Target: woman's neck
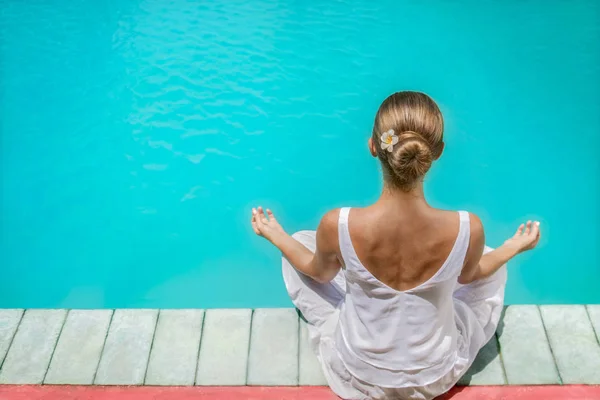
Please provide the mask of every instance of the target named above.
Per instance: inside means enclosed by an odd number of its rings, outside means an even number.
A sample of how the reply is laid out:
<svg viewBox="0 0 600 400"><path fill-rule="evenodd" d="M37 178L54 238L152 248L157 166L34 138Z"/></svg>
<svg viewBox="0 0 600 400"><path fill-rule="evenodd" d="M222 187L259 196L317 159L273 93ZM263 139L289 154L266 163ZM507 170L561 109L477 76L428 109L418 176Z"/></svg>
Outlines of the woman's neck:
<svg viewBox="0 0 600 400"><path fill-rule="evenodd" d="M425 200L422 181L417 186L409 191L404 191L391 186L387 184L385 184L381 195L376 204L385 207L396 207L400 206L406 209L418 210L430 208L426 200Z"/></svg>

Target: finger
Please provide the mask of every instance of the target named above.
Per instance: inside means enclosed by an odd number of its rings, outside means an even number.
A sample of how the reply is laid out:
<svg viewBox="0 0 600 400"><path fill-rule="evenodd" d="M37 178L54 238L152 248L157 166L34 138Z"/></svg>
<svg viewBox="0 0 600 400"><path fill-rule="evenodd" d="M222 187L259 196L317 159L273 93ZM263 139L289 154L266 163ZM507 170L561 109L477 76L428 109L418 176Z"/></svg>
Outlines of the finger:
<svg viewBox="0 0 600 400"><path fill-rule="evenodd" d="M536 239L539 234L540 230L539 225L540 225L538 221L534 221L536 222L532 223L531 234Z"/></svg>
<svg viewBox="0 0 600 400"><path fill-rule="evenodd" d="M533 221L529 220L526 225L525 231L525 235L529 235L531 230L532 222Z"/></svg>
<svg viewBox="0 0 600 400"><path fill-rule="evenodd" d="M260 231L263 225L263 223L262 219L261 219L257 209L253 207L252 212L254 220L254 221L256 225L259 230Z"/></svg>
<svg viewBox="0 0 600 400"><path fill-rule="evenodd" d="M260 235L260 230L259 230L254 217L253 215L251 218L251 225L254 231L257 235Z"/></svg>
<svg viewBox="0 0 600 400"><path fill-rule="evenodd" d="M532 235L534 235L534 247L538 243L541 236L541 232L540 223L539 221L535 221L533 225Z"/></svg>
<svg viewBox="0 0 600 400"><path fill-rule="evenodd" d="M534 241L533 243L533 247L537 246L538 242L539 243L541 236L541 230L538 230L537 236Z"/></svg>
<svg viewBox="0 0 600 400"><path fill-rule="evenodd" d="M525 226L524 224L521 224L518 228L514 236L515 237L517 237L521 235Z"/></svg>
<svg viewBox="0 0 600 400"><path fill-rule="evenodd" d="M264 212L263 208L260 205L258 208L258 219L260 219L263 224L269 223L268 222L268 220L265 215Z"/></svg>
<svg viewBox="0 0 600 400"><path fill-rule="evenodd" d="M277 221L272 211L273 210L267 209L267 214L269 218L269 220L271 220L275 222Z"/></svg>

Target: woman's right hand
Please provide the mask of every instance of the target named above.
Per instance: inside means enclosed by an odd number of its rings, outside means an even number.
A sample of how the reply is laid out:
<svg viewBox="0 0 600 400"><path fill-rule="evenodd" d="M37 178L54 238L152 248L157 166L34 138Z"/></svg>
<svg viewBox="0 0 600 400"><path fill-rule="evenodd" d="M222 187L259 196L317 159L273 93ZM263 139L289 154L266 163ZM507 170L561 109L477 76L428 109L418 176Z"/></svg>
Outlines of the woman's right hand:
<svg viewBox="0 0 600 400"><path fill-rule="evenodd" d="M540 230L540 223L537 221L533 222L529 221L525 224L521 224L513 237L505 241L504 245L514 249L518 253L520 253L535 248L539 242L541 233Z"/></svg>
<svg viewBox="0 0 600 400"><path fill-rule="evenodd" d="M276 219L273 213L270 209L266 209L266 216L262 207L252 209L251 225L256 234L263 237L276 246L278 246L278 239L287 235L286 233Z"/></svg>

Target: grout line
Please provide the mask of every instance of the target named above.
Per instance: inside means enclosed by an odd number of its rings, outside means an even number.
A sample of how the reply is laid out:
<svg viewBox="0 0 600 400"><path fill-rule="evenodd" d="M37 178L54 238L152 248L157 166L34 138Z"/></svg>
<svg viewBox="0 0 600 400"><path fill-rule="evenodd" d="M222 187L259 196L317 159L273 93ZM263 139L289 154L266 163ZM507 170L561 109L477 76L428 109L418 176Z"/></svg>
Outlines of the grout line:
<svg viewBox="0 0 600 400"><path fill-rule="evenodd" d="M585 310L589 321L596 338L596 340L600 347L600 332L596 332L593 322L589 313L588 305L584 305Z"/></svg>
<svg viewBox="0 0 600 400"><path fill-rule="evenodd" d="M495 338L498 350L498 354L501 366L501 371L503 376L504 384L508 386L508 379L506 371L506 367L505 367L502 353L501 349L501 345L499 339L499 337L497 331L494 334L494 338Z"/></svg>
<svg viewBox="0 0 600 400"><path fill-rule="evenodd" d="M110 330L112 323L114 315L116 311L115 309L110 310L112 311L110 316L109 321L102 346L100 351L100 355L92 378L91 385L93 385L96 379L97 374L100 364L101 360L103 356L106 343Z"/></svg>
<svg viewBox="0 0 600 400"><path fill-rule="evenodd" d="M250 353L252 342L252 332L253 324L255 309L252 309L251 312L250 324L249 333L248 352L247 352L246 373L245 385L247 386L248 384L248 378L250 366Z"/></svg>
<svg viewBox="0 0 600 400"><path fill-rule="evenodd" d="M538 311L542 324L548 345L554 364L559 379L559 383L562 385L563 383L562 376L561 376L557 361L553 351L552 347L546 326L541 311L539 304L535 306Z"/></svg>
<svg viewBox="0 0 600 400"><path fill-rule="evenodd" d="M68 317L71 311L72 310L68 309L63 320L55 343L52 351L50 359L46 367L46 369L41 384L44 384L46 378L57 347L65 325Z"/></svg>
<svg viewBox="0 0 600 400"><path fill-rule="evenodd" d="M152 337L151 345L149 350L146 363L146 367L144 375L142 382L142 385L145 385L149 366L151 360L151 356L154 344L157 329L161 314L161 309L157 309L157 316L156 320Z"/></svg>
<svg viewBox="0 0 600 400"><path fill-rule="evenodd" d="M202 323L200 328L200 332L198 345L198 349L196 359L196 364L194 376L192 385L195 386L197 385L197 380L199 365L201 347L202 345L204 333L204 327L206 322L206 318L207 310L204 310L203 313L202 319Z"/></svg>
<svg viewBox="0 0 600 400"><path fill-rule="evenodd" d="M14 333L10 339L9 338L9 342L4 359L0 362L0 370L1 372L4 363L8 357L9 352L13 343L14 339L17 335L20 326L25 314L27 310L23 308L23 311L20 316Z"/></svg>

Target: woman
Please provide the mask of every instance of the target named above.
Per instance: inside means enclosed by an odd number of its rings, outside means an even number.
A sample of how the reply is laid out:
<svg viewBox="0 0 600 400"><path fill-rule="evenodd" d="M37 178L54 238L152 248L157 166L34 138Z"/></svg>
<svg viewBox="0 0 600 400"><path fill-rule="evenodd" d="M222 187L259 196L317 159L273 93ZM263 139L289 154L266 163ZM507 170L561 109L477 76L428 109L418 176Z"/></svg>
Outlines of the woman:
<svg viewBox="0 0 600 400"><path fill-rule="evenodd" d="M271 210L252 209L252 226L256 234L264 237L282 251L284 280L290 297L307 321L312 346L322 366L329 385L336 394L345 399L431 399L449 390L469 368L479 351L492 337L498 324L503 305L506 276L505 264L518 254L536 247L540 236L539 223L529 221L518 228L514 236L497 249L486 248L482 223L475 214L439 210L429 206L423 193L423 179L434 161L440 157L444 148L442 115L434 101L424 93L400 92L389 96L379 108L368 145L372 156L380 159L385 189L376 203L364 208L343 208L330 211L323 218L316 232L305 231L289 236L279 224Z"/></svg>

